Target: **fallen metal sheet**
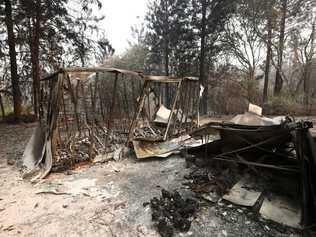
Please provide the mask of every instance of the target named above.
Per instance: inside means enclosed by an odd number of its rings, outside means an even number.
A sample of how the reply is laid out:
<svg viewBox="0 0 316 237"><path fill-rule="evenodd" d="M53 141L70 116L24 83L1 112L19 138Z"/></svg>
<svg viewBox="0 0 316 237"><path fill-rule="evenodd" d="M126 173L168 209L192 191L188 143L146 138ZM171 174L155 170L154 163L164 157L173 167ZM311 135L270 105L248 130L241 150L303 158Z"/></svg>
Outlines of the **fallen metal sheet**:
<svg viewBox="0 0 316 237"><path fill-rule="evenodd" d="M237 182L229 192L229 193L223 196L223 199L236 204L238 205L250 207L254 205L259 198L261 194L261 192L254 189L257 186L255 182L249 178L248 178L243 177L239 182Z"/></svg>
<svg viewBox="0 0 316 237"><path fill-rule="evenodd" d="M140 159L152 157L167 157L171 155L172 154L177 153L181 150L179 149L184 146L185 141L189 140L191 138L189 135L185 135L178 138L175 138L167 141L161 142L157 142L138 140L133 140L133 144L134 150L138 159Z"/></svg>
<svg viewBox="0 0 316 237"><path fill-rule="evenodd" d="M212 117L207 115L203 115L199 117L199 123L200 127L204 127L203 126L208 124L211 123L222 123L223 121L227 121L232 118L231 117L222 119L223 118ZM195 124L196 123L198 122L194 120Z"/></svg>
<svg viewBox="0 0 316 237"><path fill-rule="evenodd" d="M143 76L144 80L151 81L162 82L167 83L171 83L178 82L182 80L198 81L199 79L196 77L180 77L164 76L157 76L145 75Z"/></svg>
<svg viewBox="0 0 316 237"><path fill-rule="evenodd" d="M46 134L44 130L40 124L38 124L31 137L24 151L22 159L23 163L23 171L22 178L26 179L30 179L32 182L46 177L49 173L52 167L53 160L52 155L51 145L51 140L46 140Z"/></svg>
<svg viewBox="0 0 316 237"><path fill-rule="evenodd" d="M240 114L235 116L235 117L230 120L231 123L242 125L257 126L263 126L278 125L280 124L280 120L276 120L265 117L260 116L256 114L248 112L243 113L245 114Z"/></svg>
<svg viewBox="0 0 316 237"><path fill-rule="evenodd" d="M222 149L224 152L231 151L238 152L242 150L244 151L254 149L258 151L259 147L272 150L273 149L283 145L291 140L290 128L281 125L259 126L254 126L235 124L225 124L218 128L220 131L220 135L222 139L225 144Z"/></svg>
<svg viewBox="0 0 316 237"><path fill-rule="evenodd" d="M280 196L273 195L268 198L265 198L259 212L266 219L268 219L284 225L289 226L295 228L300 228L300 223L299 225L301 215L301 211L299 206L295 205L295 203L291 201L290 200Z"/></svg>
<svg viewBox="0 0 316 237"><path fill-rule="evenodd" d="M115 68L99 67L83 68L85 67L76 67L72 68L68 68L60 69L64 72L72 73L75 72L91 73L98 72L102 72L119 73L129 75L138 76L142 76L142 72L133 71L129 70Z"/></svg>
<svg viewBox="0 0 316 237"><path fill-rule="evenodd" d="M44 146L45 154L42 159L42 160L37 163L32 169L29 169L23 172L22 177L24 179L28 179L32 182L36 182L46 177L50 172L52 168L53 162L51 146L52 146L51 141L52 140L47 140L49 141L46 141Z"/></svg>
<svg viewBox="0 0 316 237"><path fill-rule="evenodd" d="M23 165L26 169L26 171L30 171L34 169L41 161L44 155L45 149L45 132L43 128L38 124L33 133L24 151L22 158Z"/></svg>
<svg viewBox="0 0 316 237"><path fill-rule="evenodd" d="M243 113L245 114L240 114L231 119L230 122L234 123L235 124L245 125L254 126L261 126L280 125L284 120L285 122L286 117L284 116L279 116L274 118L270 118L262 116L262 108L259 106L249 103L248 110L248 112Z"/></svg>
<svg viewBox="0 0 316 237"><path fill-rule="evenodd" d="M46 151L44 163L42 167L42 172L41 179L46 177L50 172L52 168L53 163L52 150L52 143L50 139L46 142Z"/></svg>

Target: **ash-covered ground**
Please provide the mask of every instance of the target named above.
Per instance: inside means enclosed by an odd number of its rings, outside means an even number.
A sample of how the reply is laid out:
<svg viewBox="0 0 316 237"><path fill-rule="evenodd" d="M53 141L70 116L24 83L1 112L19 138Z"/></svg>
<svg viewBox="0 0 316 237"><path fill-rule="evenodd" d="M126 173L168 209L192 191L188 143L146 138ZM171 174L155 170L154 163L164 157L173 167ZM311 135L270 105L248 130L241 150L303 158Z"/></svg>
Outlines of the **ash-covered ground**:
<svg viewBox="0 0 316 237"><path fill-rule="evenodd" d="M184 184L188 179L183 178L190 174L195 167L188 167L184 158L179 155L163 159L149 159L142 161L136 160L133 154L118 162L112 161L102 164L78 166L74 169L63 173L54 173L40 183L33 184L20 178L18 163L24 148L33 130L33 126L27 125L10 125L0 124L0 236L120 236L159 236L156 226L152 220L152 211L149 205L143 205L155 197L160 197L162 189L172 191L177 190L183 198L191 198L196 200L199 206L191 219L192 223L188 232L175 231L175 236L300 236L299 232L275 223L264 220L252 210L236 206L223 201L214 203L200 198Z"/></svg>

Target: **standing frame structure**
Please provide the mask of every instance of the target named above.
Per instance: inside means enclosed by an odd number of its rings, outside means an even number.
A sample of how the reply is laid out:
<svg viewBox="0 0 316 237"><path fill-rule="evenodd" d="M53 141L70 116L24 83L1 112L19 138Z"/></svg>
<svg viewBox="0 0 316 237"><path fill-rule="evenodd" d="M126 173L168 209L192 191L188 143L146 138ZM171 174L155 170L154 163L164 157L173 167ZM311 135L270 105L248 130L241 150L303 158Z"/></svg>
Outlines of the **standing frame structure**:
<svg viewBox="0 0 316 237"><path fill-rule="evenodd" d="M126 142L130 121L137 106L135 102L143 84L142 74L138 72L114 68L95 67L93 68L68 68L62 69L46 77L41 80L40 103L40 115L39 124L28 144L23 155L23 162L26 169L25 173L29 173L39 166L40 170L38 177L45 177L52 170L58 170L67 169L77 162L88 161L94 158L97 154L109 152L115 148L113 145Z"/></svg>
<svg viewBox="0 0 316 237"><path fill-rule="evenodd" d="M98 155L102 155L112 152L120 146L131 142L136 139L163 141L182 135L197 126L199 112L199 84L197 78L185 77L181 78L144 75L140 72L114 68L96 67L92 68L68 68L62 69L46 77L41 80L40 103L40 120L39 125L25 149L23 160L28 171L40 166L38 177L45 177L51 170L55 171L67 169L79 162L90 161ZM162 101L163 93L161 84L169 83L174 93L173 101L170 110L163 105ZM162 113L162 118L158 118Z"/></svg>

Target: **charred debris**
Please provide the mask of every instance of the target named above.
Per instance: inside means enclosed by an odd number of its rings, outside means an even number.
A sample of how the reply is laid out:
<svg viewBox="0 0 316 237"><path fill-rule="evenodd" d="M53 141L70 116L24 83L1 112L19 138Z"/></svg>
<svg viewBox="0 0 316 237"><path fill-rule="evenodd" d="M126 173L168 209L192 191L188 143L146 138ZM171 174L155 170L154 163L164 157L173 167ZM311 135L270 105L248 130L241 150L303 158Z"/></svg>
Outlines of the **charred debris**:
<svg viewBox="0 0 316 237"><path fill-rule="evenodd" d="M188 198L184 199L177 191L172 192L162 189L160 198L155 197L151 199L149 204L152 210L152 219L156 226L158 231L162 237L172 237L176 231L183 232L189 231L193 217L195 213L198 209L198 203L196 200ZM143 204L147 206L147 203Z"/></svg>
<svg viewBox="0 0 316 237"><path fill-rule="evenodd" d="M44 178L52 171L60 171L68 169L78 162L105 162L111 159L118 160L132 149L138 159L153 157L166 157L172 154L181 152L186 158L188 166L192 165L192 173L186 177L183 185L196 193L198 197L215 204L220 200L247 207L266 218L290 227L301 229L306 234L311 233L316 225L316 149L315 140L309 131L313 124L309 121L297 121L293 118L287 117L268 118L263 116L261 108L250 104L248 113L238 115L229 121L219 122L210 121L202 124L199 113L200 99L203 89L197 78L191 77L180 78L161 76L149 76L139 72L113 68L95 67L97 68L70 68L62 69L41 80L40 107L40 121L25 149L23 156L24 172L23 177L30 177L33 181ZM152 218L162 236L172 236L175 231L187 231L198 207L197 202L190 199L184 200L178 192L169 192L163 189L161 198L151 199ZM163 87L167 82L174 98L165 102Z"/></svg>
<svg viewBox="0 0 316 237"><path fill-rule="evenodd" d="M195 130L192 135L204 137L212 135L218 138L199 147L188 149L189 162L197 164L199 168L186 179L191 181L186 183L194 191L200 194L204 198L212 202L222 199L240 206L250 207L267 219L295 228L302 229L306 234L313 230L316 219L315 179L316 151L315 140L308 130L314 125L308 121L301 121L295 122L293 118L285 117L267 118L251 112L235 116L230 122L211 122Z"/></svg>
<svg viewBox="0 0 316 237"><path fill-rule="evenodd" d="M95 159L102 161L107 160L110 156L119 159L118 149L122 154L125 150L126 146L133 145L138 158L144 158L154 156L165 156L179 149L181 143L189 138L188 133L198 126L199 91L200 87L197 78L189 77L180 78L160 76L148 76L138 72L119 69L97 67L99 68L73 68L63 69L41 80L40 122L37 128L25 150L23 158L26 173L32 172L35 168L39 170L37 178L43 178L52 170L56 171L66 169L79 162L91 161ZM174 92L170 102L163 101L163 89L164 84L169 84L169 89ZM164 105L168 104L171 109L167 109ZM177 139L176 143L172 139Z"/></svg>

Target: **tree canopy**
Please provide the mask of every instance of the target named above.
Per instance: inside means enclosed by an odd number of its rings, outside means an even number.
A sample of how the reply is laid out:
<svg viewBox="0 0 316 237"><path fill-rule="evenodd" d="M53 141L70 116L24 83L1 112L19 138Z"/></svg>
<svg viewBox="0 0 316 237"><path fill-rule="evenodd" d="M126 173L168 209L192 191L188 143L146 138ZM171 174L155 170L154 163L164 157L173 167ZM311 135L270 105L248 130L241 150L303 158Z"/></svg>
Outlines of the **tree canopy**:
<svg viewBox="0 0 316 237"><path fill-rule="evenodd" d="M124 54L112 56L115 52L102 27L105 16L98 12L103 6L100 0L12 0L6 0L0 3L0 64L2 68L0 80L0 93L13 102L16 115L21 114L22 108L32 104L34 113L38 115L39 97L39 83L40 77L61 67L70 66L86 66L104 63L155 74L182 76L187 75L199 77L204 89L201 111L206 113L215 108L212 96L225 85L237 85L243 99L251 102L265 104L281 100L275 99L291 96L296 103L311 105L315 94L310 71L315 57L315 16L316 2L311 0L270 0L266 1L248 0L150 0L145 17L140 25L130 27L133 38ZM172 92L167 85L164 89L166 106L168 106ZM225 69L225 78L217 75Z"/></svg>

